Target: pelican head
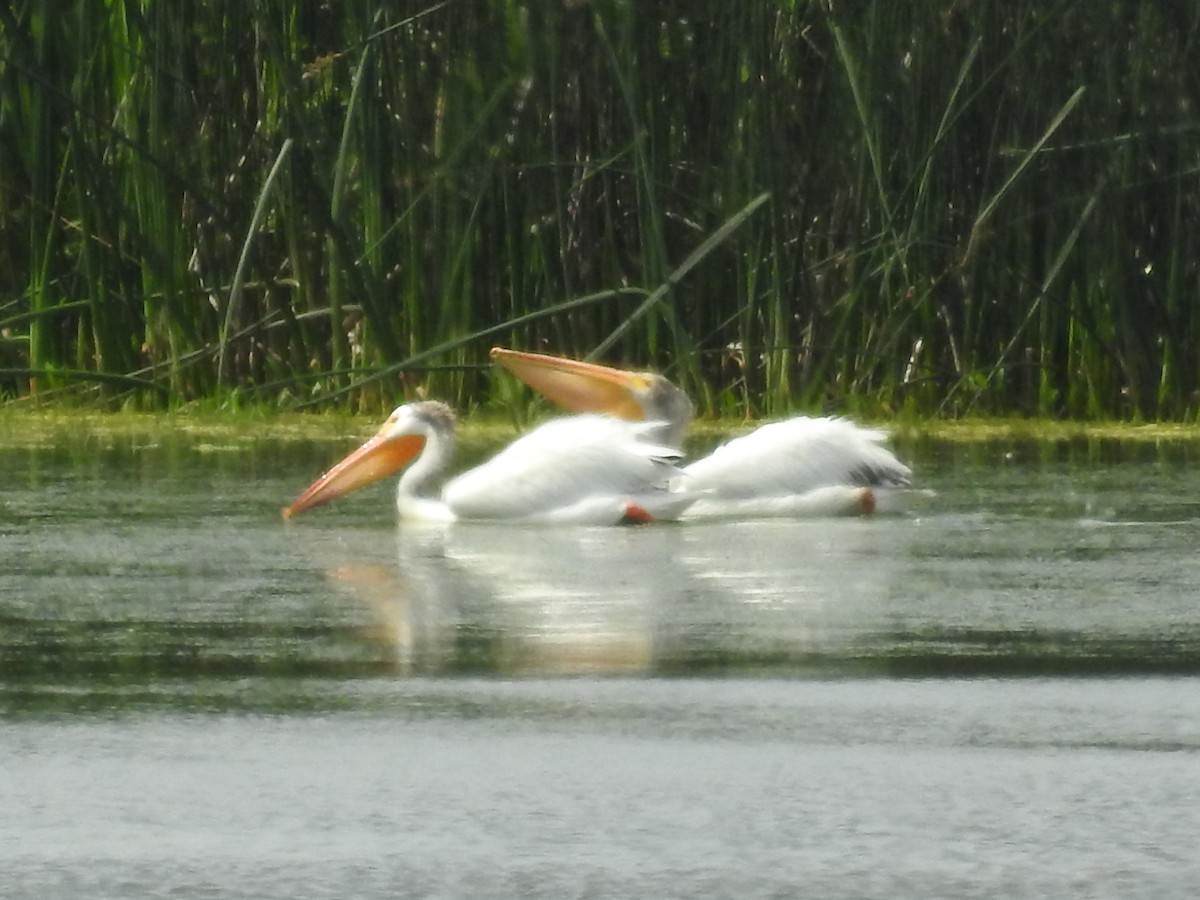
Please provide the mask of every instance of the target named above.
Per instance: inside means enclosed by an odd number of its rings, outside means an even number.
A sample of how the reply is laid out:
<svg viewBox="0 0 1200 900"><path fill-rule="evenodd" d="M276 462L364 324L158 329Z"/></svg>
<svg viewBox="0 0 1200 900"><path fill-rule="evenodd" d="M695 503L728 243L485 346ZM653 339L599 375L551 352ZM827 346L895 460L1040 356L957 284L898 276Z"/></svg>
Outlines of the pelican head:
<svg viewBox="0 0 1200 900"><path fill-rule="evenodd" d="M420 482L437 473L448 461L453 449L455 418L453 412L446 404L436 401L423 401L400 406L394 410L376 434L313 482L294 502L281 512L285 519L312 507L329 502L390 475L418 460L404 475Z"/></svg>
<svg viewBox="0 0 1200 900"><path fill-rule="evenodd" d="M693 413L692 404L684 392L663 376L649 372L633 372L566 358L506 349L497 347L491 350L491 358L529 386L570 411L582 413L601 413L632 421L661 421L667 425L666 443L678 446Z"/></svg>

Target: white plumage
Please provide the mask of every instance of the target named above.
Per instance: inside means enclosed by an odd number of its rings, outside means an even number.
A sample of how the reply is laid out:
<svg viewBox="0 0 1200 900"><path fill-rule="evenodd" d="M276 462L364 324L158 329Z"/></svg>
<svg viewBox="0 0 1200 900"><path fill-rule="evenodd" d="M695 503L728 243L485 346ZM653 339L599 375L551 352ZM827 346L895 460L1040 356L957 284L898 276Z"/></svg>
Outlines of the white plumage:
<svg viewBox="0 0 1200 900"><path fill-rule="evenodd" d="M426 401L399 406L374 436L319 478L283 513L287 517L326 502L406 467L397 486L397 508L402 518L431 521L492 520L606 525L677 518L695 497L670 488L681 473L674 463L680 451L645 440L654 423L627 422L601 416L576 416L549 423L518 439L487 462L450 480L437 496L432 484L453 456L455 421L452 411L442 402Z"/></svg>
<svg viewBox="0 0 1200 900"><path fill-rule="evenodd" d="M912 471L881 444L887 434L838 417L798 417L761 426L716 448L710 455L683 467L687 489L701 497L686 513L688 518L853 514L873 512L881 491L909 484Z"/></svg>
<svg viewBox="0 0 1200 900"><path fill-rule="evenodd" d="M802 416L761 426L717 448L710 455L683 467L682 491L699 496L681 515L686 519L725 517L802 516L860 514L874 512L892 489L909 485L912 471L884 446L885 432L862 427L844 418ZM575 412L609 413L623 418L655 421L668 442L680 442L692 415L692 404L678 387L658 374L629 372L579 361L497 348L492 351L493 358L535 389Z"/></svg>
<svg viewBox="0 0 1200 900"><path fill-rule="evenodd" d="M671 482L680 475L674 461L680 458L680 451L643 440L649 427L646 423L631 423L600 416L575 416L545 424L513 442L489 461L450 480L442 491L442 500L457 519L511 519L608 524L636 517L639 509L654 519L675 519L693 499L670 491Z"/></svg>

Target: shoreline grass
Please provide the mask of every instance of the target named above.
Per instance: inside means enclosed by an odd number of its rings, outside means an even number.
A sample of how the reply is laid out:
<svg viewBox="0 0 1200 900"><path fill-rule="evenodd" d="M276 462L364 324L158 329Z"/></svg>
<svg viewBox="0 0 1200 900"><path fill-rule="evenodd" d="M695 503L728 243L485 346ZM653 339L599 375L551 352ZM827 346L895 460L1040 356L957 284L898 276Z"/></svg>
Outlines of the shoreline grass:
<svg viewBox="0 0 1200 900"><path fill-rule="evenodd" d="M84 408L61 408L17 411L0 407L0 448L51 446L65 442L93 440L105 443L121 440L185 440L231 451L263 442L316 442L348 445L372 435L384 417L335 411L308 413L261 411L178 410L155 412L101 412ZM931 418L918 421L861 420L861 424L882 428L898 443L931 440L950 443L1046 442L1098 440L1140 443L1185 442L1200 444L1200 424L1172 423L1085 422L1042 419L982 418L949 420ZM510 417L493 412L478 412L461 417L460 428L466 444L502 446L524 430ZM760 423L736 417L695 420L689 432L689 444L710 445L744 432ZM530 419L530 427L557 414L544 410Z"/></svg>

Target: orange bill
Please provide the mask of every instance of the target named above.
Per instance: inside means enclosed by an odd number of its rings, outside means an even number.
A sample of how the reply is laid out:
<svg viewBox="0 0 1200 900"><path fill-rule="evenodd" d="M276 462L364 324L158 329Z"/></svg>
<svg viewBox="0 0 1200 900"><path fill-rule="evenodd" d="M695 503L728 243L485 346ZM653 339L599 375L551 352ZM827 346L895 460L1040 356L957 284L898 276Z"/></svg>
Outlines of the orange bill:
<svg viewBox="0 0 1200 900"><path fill-rule="evenodd" d="M394 473L419 455L425 443L423 436L407 435L391 438L385 437L381 431L318 478L290 505L282 511L283 518L287 519L312 507L326 503Z"/></svg>
<svg viewBox="0 0 1200 900"><path fill-rule="evenodd" d="M644 418L643 410L637 399L637 392L646 392L652 383L647 375L571 359L496 347L491 350L491 358L531 388L568 410L581 413L603 413L635 422Z"/></svg>

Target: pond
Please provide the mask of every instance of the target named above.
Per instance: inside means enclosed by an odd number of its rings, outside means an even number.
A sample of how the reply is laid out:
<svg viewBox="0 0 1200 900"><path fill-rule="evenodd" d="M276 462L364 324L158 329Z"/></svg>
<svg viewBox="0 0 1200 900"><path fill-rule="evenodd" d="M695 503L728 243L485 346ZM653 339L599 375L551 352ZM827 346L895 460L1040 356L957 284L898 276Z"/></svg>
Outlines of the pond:
<svg viewBox="0 0 1200 900"><path fill-rule="evenodd" d="M285 523L278 510L353 442L211 438L155 432L114 436L86 432L23 445L0 441L0 850L7 896L451 896L1192 897L1200 888L1194 836L1200 832L1200 447L1186 441L910 442L899 447L923 487L898 514L864 519L686 524L615 529L468 525L433 529L396 526L389 485L379 485Z"/></svg>

